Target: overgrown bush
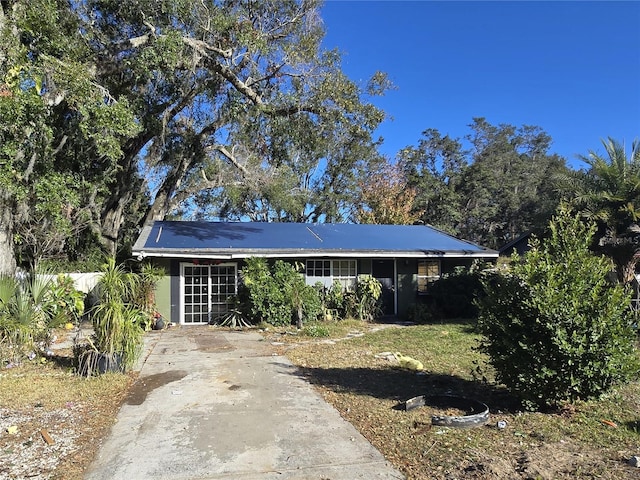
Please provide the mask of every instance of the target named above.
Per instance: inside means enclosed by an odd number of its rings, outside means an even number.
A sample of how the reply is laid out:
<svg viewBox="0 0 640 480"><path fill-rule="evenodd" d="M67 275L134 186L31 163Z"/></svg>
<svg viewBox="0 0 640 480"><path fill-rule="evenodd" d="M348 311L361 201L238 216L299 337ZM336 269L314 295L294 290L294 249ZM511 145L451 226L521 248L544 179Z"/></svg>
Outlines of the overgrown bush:
<svg viewBox="0 0 640 480"><path fill-rule="evenodd" d="M474 319L478 316L477 302L484 294L481 278L481 273L483 265L475 264L469 269L463 267L457 268L454 272L447 274L429 286L429 292L433 300L434 305L445 319Z"/></svg>
<svg viewBox="0 0 640 480"><path fill-rule="evenodd" d="M330 320L335 319L337 320L346 318L345 290L342 284L338 280L334 280L330 288L324 288L321 283L315 288L320 292L323 309L325 314L325 319Z"/></svg>
<svg viewBox="0 0 640 480"><path fill-rule="evenodd" d="M382 287L381 283L370 275L359 275L355 288L346 288L339 280L335 280L328 289L319 284L316 288L320 293L321 306L325 319L329 320L333 319L338 320L349 318L355 318L366 321L372 321L381 314L380 298L382 291Z"/></svg>
<svg viewBox="0 0 640 480"><path fill-rule="evenodd" d="M563 402L599 396L615 384L626 381L636 370L630 296L620 285L610 283L611 262L590 252L589 248L595 229L593 225L586 225L561 208L550 224L550 237L543 243L533 239L530 250L522 258L514 257L509 272L487 274L484 283L487 294L480 304L479 328L485 337L479 349L487 354L496 372L497 379L521 397L526 407L554 407Z"/></svg>
<svg viewBox="0 0 640 480"><path fill-rule="evenodd" d="M413 303L408 306L407 311L407 320L419 324L425 324L430 323L437 319L441 318L434 313L434 306L423 303Z"/></svg>
<svg viewBox="0 0 640 480"><path fill-rule="evenodd" d="M295 321L300 328L304 322L317 320L320 316L322 309L320 298L317 290L313 287L306 284L303 277L296 266L278 259L271 269L266 259L256 257L247 259L246 264L242 271L242 277L244 288L243 299L246 303L249 316L257 323L264 322L275 326L282 325L288 325Z"/></svg>
<svg viewBox="0 0 640 480"><path fill-rule="evenodd" d="M49 300L52 318L55 326L69 323L74 324L78 324L84 312L85 293L76 290L72 277L62 274L58 274L55 280L51 282L50 287L47 293L47 299Z"/></svg>
<svg viewBox="0 0 640 480"><path fill-rule="evenodd" d="M370 275L359 275L357 282L357 286L355 291L356 295L356 309L354 317L364 321L372 321L381 315L381 302L382 284L376 279Z"/></svg>

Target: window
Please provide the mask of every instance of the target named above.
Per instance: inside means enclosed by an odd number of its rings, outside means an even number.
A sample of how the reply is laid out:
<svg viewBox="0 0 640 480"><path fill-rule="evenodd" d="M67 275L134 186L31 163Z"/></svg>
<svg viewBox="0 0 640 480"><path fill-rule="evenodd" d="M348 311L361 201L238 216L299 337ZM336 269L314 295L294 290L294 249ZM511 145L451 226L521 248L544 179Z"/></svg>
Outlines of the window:
<svg viewBox="0 0 640 480"><path fill-rule="evenodd" d="M356 260L307 260L305 273L307 278L307 283L312 285L319 282L328 287L332 284L334 280L338 280L344 287L354 286L356 282L357 276Z"/></svg>
<svg viewBox="0 0 640 480"><path fill-rule="evenodd" d="M331 277L331 260L307 260L306 272L307 276L316 277Z"/></svg>
<svg viewBox="0 0 640 480"><path fill-rule="evenodd" d="M423 294L428 293L428 286L440 278L440 261L436 260L422 260L418 262L418 273L417 277L418 287L418 293Z"/></svg>

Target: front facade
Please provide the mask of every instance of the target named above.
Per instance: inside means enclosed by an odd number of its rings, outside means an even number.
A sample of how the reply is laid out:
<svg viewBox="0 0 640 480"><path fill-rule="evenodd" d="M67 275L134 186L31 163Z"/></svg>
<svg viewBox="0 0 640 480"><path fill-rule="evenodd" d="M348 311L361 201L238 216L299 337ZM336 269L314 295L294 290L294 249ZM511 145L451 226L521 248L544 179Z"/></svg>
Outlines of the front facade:
<svg viewBox="0 0 640 480"><path fill-rule="evenodd" d="M143 229L132 252L138 260L149 259L166 270L167 276L159 283L156 298L158 309L164 317L174 323L189 325L205 324L228 309L228 299L237 293L240 272L247 258L256 257L297 262L303 265L306 283L313 285L320 283L328 287L336 280L347 288L354 285L359 275L371 275L383 284L383 309L385 314L403 316L411 304L420 302L429 296L429 284L459 266L470 266L475 259L493 261L499 256L497 252L454 238L429 226L275 223L229 222L179 222L157 221Z"/></svg>

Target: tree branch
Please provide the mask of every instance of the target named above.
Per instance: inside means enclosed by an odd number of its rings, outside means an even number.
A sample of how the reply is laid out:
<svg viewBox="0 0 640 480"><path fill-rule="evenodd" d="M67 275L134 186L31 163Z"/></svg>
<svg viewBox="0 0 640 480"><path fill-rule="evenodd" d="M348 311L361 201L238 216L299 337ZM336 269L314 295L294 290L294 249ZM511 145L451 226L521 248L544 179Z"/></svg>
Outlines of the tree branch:
<svg viewBox="0 0 640 480"><path fill-rule="evenodd" d="M196 50L205 56L209 56L207 52L212 52L226 59L231 58L232 54L232 49L222 49L211 45L204 41L195 39L191 37L183 37L183 42Z"/></svg>
<svg viewBox="0 0 640 480"><path fill-rule="evenodd" d="M230 152L227 149L224 145L217 145L212 148L222 154L226 159L242 173L243 177L248 177L249 173L246 168L242 165L234 155Z"/></svg>

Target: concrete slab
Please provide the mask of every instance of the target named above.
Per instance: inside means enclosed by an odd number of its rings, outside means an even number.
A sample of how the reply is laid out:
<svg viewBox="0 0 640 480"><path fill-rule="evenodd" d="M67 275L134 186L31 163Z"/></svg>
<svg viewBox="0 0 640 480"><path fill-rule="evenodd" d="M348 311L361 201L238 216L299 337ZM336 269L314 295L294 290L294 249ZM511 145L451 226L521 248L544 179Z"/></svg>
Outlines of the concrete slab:
<svg viewBox="0 0 640 480"><path fill-rule="evenodd" d="M85 480L144 479L287 479L349 480L356 479L404 479L403 475L387 463L384 458L360 433L321 398L286 358L275 354L272 347L256 332L227 332L205 327L175 327L161 332L150 332L145 339L147 352L140 361L140 377L118 414L116 423L85 476Z"/></svg>

